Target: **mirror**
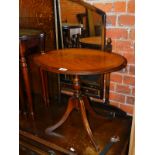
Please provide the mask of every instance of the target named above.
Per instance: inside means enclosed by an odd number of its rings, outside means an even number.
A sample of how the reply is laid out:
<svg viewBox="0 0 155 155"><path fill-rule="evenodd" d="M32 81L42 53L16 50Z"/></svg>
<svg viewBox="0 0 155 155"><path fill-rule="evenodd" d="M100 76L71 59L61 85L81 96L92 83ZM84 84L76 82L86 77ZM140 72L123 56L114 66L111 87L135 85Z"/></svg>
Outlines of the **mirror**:
<svg viewBox="0 0 155 155"><path fill-rule="evenodd" d="M106 38L105 34L106 16L105 12L87 3L82 0L59 0L59 19L61 27L59 29L58 33L60 33L61 39L62 41L60 45L59 43L59 48L90 48L103 50L105 51L108 47L105 42ZM109 103L109 82L108 82L110 77L107 73L106 78L105 75L81 76L80 77L81 79L82 91L90 97L96 98L99 99L105 99L105 102ZM72 92L72 76L65 75L61 75L60 78L60 91L67 94Z"/></svg>
<svg viewBox="0 0 155 155"><path fill-rule="evenodd" d="M89 40L90 43L92 41L90 39L94 40L94 36L99 42L100 46L98 46L98 48L101 48L101 39L102 35L105 36L102 31L105 22L105 13L101 11L87 3L81 0L78 1L74 0L60 0L61 18L62 28L63 40L63 44L65 48L73 47L77 47L81 46L85 47L86 45L86 39L80 39L83 38L91 37ZM102 41L104 45L105 39L105 38L104 37ZM97 46L94 43L94 48L97 48ZM92 44L88 45L90 46Z"/></svg>

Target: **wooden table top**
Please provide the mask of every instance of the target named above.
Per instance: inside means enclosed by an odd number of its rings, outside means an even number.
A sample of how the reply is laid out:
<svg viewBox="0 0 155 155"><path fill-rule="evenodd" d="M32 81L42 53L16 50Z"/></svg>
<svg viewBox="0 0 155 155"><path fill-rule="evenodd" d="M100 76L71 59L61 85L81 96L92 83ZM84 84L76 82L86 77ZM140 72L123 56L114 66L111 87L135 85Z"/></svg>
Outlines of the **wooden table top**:
<svg viewBox="0 0 155 155"><path fill-rule="evenodd" d="M67 49L51 51L41 55L37 55L33 57L34 62L43 69L49 71L56 73L65 74L84 75L98 74L116 71L122 69L127 63L126 59L122 56L114 53L109 53L97 50L81 48L70 48L72 49Z"/></svg>
<svg viewBox="0 0 155 155"><path fill-rule="evenodd" d="M62 23L62 25L63 29L76 28L83 28L83 24L75 23Z"/></svg>
<svg viewBox="0 0 155 155"><path fill-rule="evenodd" d="M29 38L37 38L42 37L40 36L45 34L40 30L34 29L20 29L19 32L19 39L26 40Z"/></svg>
<svg viewBox="0 0 155 155"><path fill-rule="evenodd" d="M94 36L92 37L80 38L79 42L83 44L92 45L96 45L101 46L101 36Z"/></svg>

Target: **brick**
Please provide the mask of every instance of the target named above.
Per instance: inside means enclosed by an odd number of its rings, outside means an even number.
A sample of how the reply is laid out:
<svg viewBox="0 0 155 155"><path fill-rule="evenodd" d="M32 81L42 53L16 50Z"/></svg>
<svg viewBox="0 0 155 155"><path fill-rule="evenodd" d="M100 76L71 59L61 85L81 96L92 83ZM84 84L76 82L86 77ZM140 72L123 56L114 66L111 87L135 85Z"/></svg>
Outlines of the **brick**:
<svg viewBox="0 0 155 155"><path fill-rule="evenodd" d="M106 33L107 31L107 37L109 37L113 39L127 39L128 37L128 31L126 29L116 28L110 28L112 29L107 29Z"/></svg>
<svg viewBox="0 0 155 155"><path fill-rule="evenodd" d="M122 83L122 80L123 78L121 74L113 73L111 73L110 77L111 81L115 82Z"/></svg>
<svg viewBox="0 0 155 155"><path fill-rule="evenodd" d="M129 34L129 39L134 40L135 40L135 29L130 29Z"/></svg>
<svg viewBox="0 0 155 155"><path fill-rule="evenodd" d="M134 75L135 75L135 65L130 65L129 68L129 74Z"/></svg>
<svg viewBox="0 0 155 155"><path fill-rule="evenodd" d="M106 22L107 26L115 26L116 24L116 15L107 15L107 19Z"/></svg>
<svg viewBox="0 0 155 155"><path fill-rule="evenodd" d="M117 39L112 39L112 52L115 52L116 54L116 43ZM111 38L111 37L110 36L110 38Z"/></svg>
<svg viewBox="0 0 155 155"><path fill-rule="evenodd" d="M114 5L114 10L112 11L117 12L125 12L126 10L126 2L115 2Z"/></svg>
<svg viewBox="0 0 155 155"><path fill-rule="evenodd" d="M111 81L110 82L110 91L115 91L115 83Z"/></svg>
<svg viewBox="0 0 155 155"><path fill-rule="evenodd" d="M116 40L115 43L115 50L118 51L132 52L134 51L134 45L133 41L127 40L123 41L119 40Z"/></svg>
<svg viewBox="0 0 155 155"><path fill-rule="evenodd" d="M106 4L100 3L95 3L94 6L102 10L103 11L107 12L111 12L112 10L112 3L104 3Z"/></svg>
<svg viewBox="0 0 155 155"><path fill-rule="evenodd" d="M134 43L135 37L135 30L133 26L135 21L134 17L135 7L134 0L112 1L104 3L105 2L100 1L100 2L96 0L94 3L95 6L100 9L106 12L107 14L107 22L106 20L107 27L106 32L107 37L108 37L112 38L113 52L119 53L120 54L127 58L128 64L127 63L128 69L124 69L119 71L111 74L110 90L113 94L110 95L111 99L109 104L119 107L120 107L121 104L121 108L131 114L132 112L134 101L135 92L135 88L133 84L135 80L131 79L130 78L130 74L132 78L135 73L135 59L134 50L135 50L134 46L135 42ZM68 19L68 22L77 22L76 15L77 12L84 12L85 10L74 4L77 4L75 3L67 2L66 0L62 0L63 4L63 5L60 6L63 7L62 11L62 15L64 20ZM95 21L97 24L98 20L98 19L96 15L95 17ZM125 85L122 85L124 81Z"/></svg>
<svg viewBox="0 0 155 155"><path fill-rule="evenodd" d="M134 53L123 53L123 56L127 59L127 63L130 64L135 64L135 57Z"/></svg>
<svg viewBox="0 0 155 155"><path fill-rule="evenodd" d="M130 13L135 13L135 1L134 0L130 0L129 2L128 0L127 8L127 12Z"/></svg>
<svg viewBox="0 0 155 155"><path fill-rule="evenodd" d="M127 104L131 104L134 105L135 99L135 97L129 96L125 96L127 97L126 102Z"/></svg>
<svg viewBox="0 0 155 155"><path fill-rule="evenodd" d="M133 113L134 106L133 106L126 104L120 104L120 109L121 109L130 114L134 114Z"/></svg>
<svg viewBox="0 0 155 155"><path fill-rule="evenodd" d="M110 92L110 100L111 100L123 103L125 102L125 96L124 95L112 92Z"/></svg>
<svg viewBox="0 0 155 155"><path fill-rule="evenodd" d="M131 90L130 90L129 86L120 85L116 85L116 92L130 95L131 94Z"/></svg>
<svg viewBox="0 0 155 155"><path fill-rule="evenodd" d="M126 84L134 86L135 84L135 77L129 76L124 76L123 81L124 84Z"/></svg>
<svg viewBox="0 0 155 155"><path fill-rule="evenodd" d="M134 26L135 22L135 17L132 15L120 15L118 19L118 24L121 26Z"/></svg>
<svg viewBox="0 0 155 155"><path fill-rule="evenodd" d="M135 96L135 87L133 87L132 90L132 95Z"/></svg>

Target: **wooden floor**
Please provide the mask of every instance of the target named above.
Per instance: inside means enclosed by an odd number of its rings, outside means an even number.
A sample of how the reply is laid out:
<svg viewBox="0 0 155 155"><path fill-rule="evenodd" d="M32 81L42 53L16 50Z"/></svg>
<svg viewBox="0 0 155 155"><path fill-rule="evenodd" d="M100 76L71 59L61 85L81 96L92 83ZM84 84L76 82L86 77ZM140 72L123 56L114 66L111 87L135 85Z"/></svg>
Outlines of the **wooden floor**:
<svg viewBox="0 0 155 155"><path fill-rule="evenodd" d="M30 119L26 119L20 114L20 123L19 125L20 131L32 134L46 141L48 141L64 149L69 151L74 150L75 153L81 155L96 155L98 154L91 143L83 126L80 113L76 110L72 112L70 116L64 124L53 132L52 135L46 135L44 131L48 127L58 121L61 117L65 110L67 102L67 97L63 97L60 104L55 101L50 103L50 107L45 107L40 96L35 96L33 100L35 109L35 120L33 121ZM92 118L88 113L88 117L93 134L96 142L99 146L100 150L101 151L109 141L112 136L120 136L120 141L114 144L108 152L107 155L124 155L128 153L126 149L128 145L131 123L131 117L125 116L118 116L114 118L110 117L104 117L105 112L103 106L102 109L98 103L93 103L92 105L95 110L102 115L103 115L103 119ZM35 153L32 149L28 149L27 145L36 146L41 150L45 150L45 152L54 151L51 155L57 154L66 154L59 151L41 145L39 146L35 145L35 141L28 139L21 135L20 136L20 155L27 155L45 154L43 153Z"/></svg>

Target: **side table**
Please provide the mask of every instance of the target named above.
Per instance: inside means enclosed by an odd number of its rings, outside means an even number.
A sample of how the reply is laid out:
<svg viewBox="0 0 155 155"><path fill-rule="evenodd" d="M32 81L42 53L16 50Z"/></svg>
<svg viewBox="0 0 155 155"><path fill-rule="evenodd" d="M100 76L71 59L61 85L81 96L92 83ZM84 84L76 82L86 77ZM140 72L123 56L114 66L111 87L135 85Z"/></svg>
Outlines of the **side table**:
<svg viewBox="0 0 155 155"><path fill-rule="evenodd" d="M97 50L88 49L76 48L69 48L71 49L67 49L52 51L48 52L43 55L37 55L33 57L34 63L35 63L43 70L55 73L73 75L73 80L74 94L73 96L69 98L68 103L67 109L62 117L56 124L49 127L45 130L47 134L51 135L49 134L52 132L64 123L69 116L70 113L75 109L79 110L81 114L84 127L92 144L95 148L97 152L99 152L99 148L94 139L92 131L91 131L86 112L86 109L93 116L101 118L101 116L97 115L94 111L90 105L88 98L83 93L82 95L80 84L80 75L91 75L107 73L116 71L121 69L126 66L127 62L127 60L122 56L117 54L104 52Z"/></svg>
<svg viewBox="0 0 155 155"><path fill-rule="evenodd" d="M30 81L28 71L26 56L27 52L27 49L32 47L36 45L35 39L39 39L39 43L38 41L37 44L40 48L40 53L43 54L44 54L45 48L45 42L44 44L45 35L42 31L33 29L20 29L19 32L19 47L20 67L22 75L22 76L24 83L26 93L28 104L29 113L31 116L33 120L34 118L34 113L32 99L31 89L30 85ZM21 87L21 78L19 79L20 83L19 93L21 101L24 102L24 98L23 91ZM45 82L43 83L46 83L45 79L45 76L43 76L43 72L41 71L42 76L42 80L44 80ZM32 42L32 44L28 44L27 41ZM24 110L23 104L22 102L22 110ZM45 90L44 93L45 95Z"/></svg>

